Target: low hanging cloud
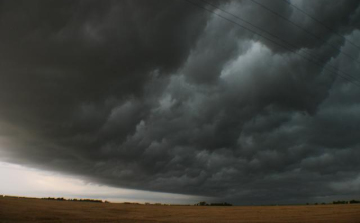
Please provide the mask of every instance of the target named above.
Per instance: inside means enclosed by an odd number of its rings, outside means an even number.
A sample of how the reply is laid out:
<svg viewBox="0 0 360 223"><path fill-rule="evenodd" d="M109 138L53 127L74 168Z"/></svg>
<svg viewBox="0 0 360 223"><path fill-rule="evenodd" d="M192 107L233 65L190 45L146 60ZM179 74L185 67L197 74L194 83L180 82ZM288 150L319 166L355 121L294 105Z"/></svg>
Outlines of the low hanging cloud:
<svg viewBox="0 0 360 223"><path fill-rule="evenodd" d="M360 51L353 44L360 45L360 7L358 1L298 1L294 3L350 41L330 31L283 1L259 2L321 38L316 38L251 1L212 1L211 3L246 20L263 29L259 30L219 10L215 12L227 17L246 27L262 34L265 38L184 1L131 1L1 1L0 27L3 33L0 37L0 156L2 161L74 175L86 181L116 187L216 197L235 203L290 203L314 201L331 201L334 197L354 197L358 191L350 190L345 192L342 188L353 188L358 182L360 146L359 86L343 79L342 71L356 78L359 72ZM303 58L311 53L322 66ZM291 51L279 46L292 42ZM288 43L281 42L273 36L279 36ZM197 4L204 5L203 1L191 0ZM275 35L269 37L264 31Z"/></svg>

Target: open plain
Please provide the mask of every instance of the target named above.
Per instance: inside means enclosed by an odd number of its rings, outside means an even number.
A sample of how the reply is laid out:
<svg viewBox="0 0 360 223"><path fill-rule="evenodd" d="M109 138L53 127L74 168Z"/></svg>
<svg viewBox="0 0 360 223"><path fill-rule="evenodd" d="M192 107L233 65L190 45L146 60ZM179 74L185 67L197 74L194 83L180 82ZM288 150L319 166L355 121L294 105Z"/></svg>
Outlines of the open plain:
<svg viewBox="0 0 360 223"><path fill-rule="evenodd" d="M277 222L319 223L323 222L346 223L360 223L360 205L356 204L338 205L313 205L281 206L241 206L223 207L201 206L176 206L144 205L113 203L101 203L64 201L33 199L4 197L0 197L0 223L23 222L50 222L54 223L61 222L113 222L130 223L137 222L148 223L152 222L207 223L219 223L224 222L229 223L242 222L246 223L257 222L268 222L272 223Z"/></svg>

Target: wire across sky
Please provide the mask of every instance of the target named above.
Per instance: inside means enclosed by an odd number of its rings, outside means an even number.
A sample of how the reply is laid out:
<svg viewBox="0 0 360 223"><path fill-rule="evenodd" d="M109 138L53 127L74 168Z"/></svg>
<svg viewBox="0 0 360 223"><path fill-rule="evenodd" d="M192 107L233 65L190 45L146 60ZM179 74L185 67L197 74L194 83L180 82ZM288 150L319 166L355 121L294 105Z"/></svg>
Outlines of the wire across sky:
<svg viewBox="0 0 360 223"><path fill-rule="evenodd" d="M215 5L205 0L200 0L206 5L202 5L196 2L189 0L183 0L193 5L217 16L246 30L257 35L265 40L270 42L288 51L300 56L303 59L308 61L326 70L338 75L342 78L350 82L359 87L360 87L360 80L357 78L341 70L334 66L329 64L324 61L320 61L312 54L308 52L302 52L310 56L305 56L300 52L296 50L299 47L282 38L269 32L262 28L256 25L251 22L246 20ZM236 19L241 21L261 31L261 33L243 25L217 12L206 7L209 6L231 16ZM298 25L277 13L268 8L266 6L262 7L269 10L274 14L278 15L280 18L285 19L297 27L300 27L301 30L309 34L309 32ZM341 51L331 44L329 44L320 39L316 36L313 37L318 39L323 43L330 46L335 49L340 53L351 58L356 62L359 63L356 59ZM256 4L264 6L253 0L249 0ZM287 45L279 43L278 40L279 40ZM331 67L332 69L328 68Z"/></svg>

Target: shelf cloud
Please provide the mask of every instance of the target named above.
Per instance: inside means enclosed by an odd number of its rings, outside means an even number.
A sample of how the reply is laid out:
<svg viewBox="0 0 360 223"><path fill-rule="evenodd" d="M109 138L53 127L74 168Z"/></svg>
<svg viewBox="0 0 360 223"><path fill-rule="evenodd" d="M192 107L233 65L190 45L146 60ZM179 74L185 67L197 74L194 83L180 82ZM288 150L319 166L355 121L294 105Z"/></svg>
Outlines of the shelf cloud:
<svg viewBox="0 0 360 223"><path fill-rule="evenodd" d="M359 183L360 131L360 90L358 81L360 68L360 42L360 2L356 0L332 1L293 1L296 5L332 29L328 29L284 1L250 1L213 1L209 2L223 10L216 9L202 1L190 0L197 5L182 0L170 1L161 0L151 1L130 0L116 1L26 1L0 1L0 150L0 161L76 176L85 181L114 187L214 197L238 204L267 203L290 203L314 201L330 201L334 198L359 195L355 185ZM258 29L224 12L231 13L262 29ZM196 5L204 6L214 13L206 11Z"/></svg>

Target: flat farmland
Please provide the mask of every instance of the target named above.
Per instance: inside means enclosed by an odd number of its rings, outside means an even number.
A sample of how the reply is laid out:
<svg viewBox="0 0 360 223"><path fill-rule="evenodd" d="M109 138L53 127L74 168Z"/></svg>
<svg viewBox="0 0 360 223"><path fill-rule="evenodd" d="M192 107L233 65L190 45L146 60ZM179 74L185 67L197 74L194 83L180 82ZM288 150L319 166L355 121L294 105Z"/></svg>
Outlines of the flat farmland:
<svg viewBox="0 0 360 223"><path fill-rule="evenodd" d="M140 222L144 223L157 222L200 223L234 223L268 222L270 223L277 222L322 223L320 222L349 223L360 223L360 205L356 204L338 205L315 205L293 206L237 206L229 207L201 206L168 206L146 205L111 203L78 202L47 200L3 197L0 197L0 223L21 222L98 222L116 222L127 223Z"/></svg>

